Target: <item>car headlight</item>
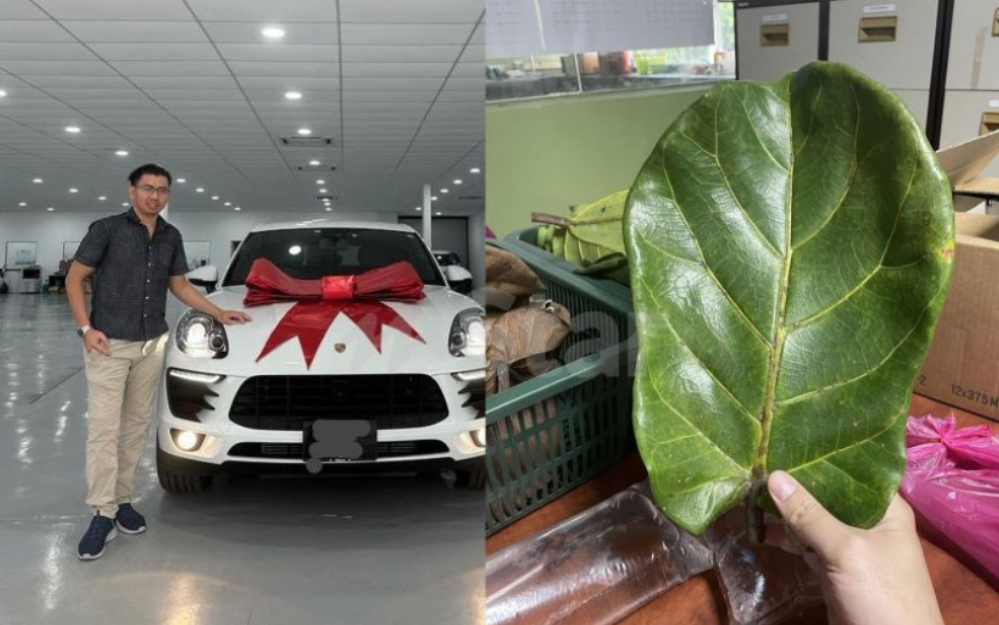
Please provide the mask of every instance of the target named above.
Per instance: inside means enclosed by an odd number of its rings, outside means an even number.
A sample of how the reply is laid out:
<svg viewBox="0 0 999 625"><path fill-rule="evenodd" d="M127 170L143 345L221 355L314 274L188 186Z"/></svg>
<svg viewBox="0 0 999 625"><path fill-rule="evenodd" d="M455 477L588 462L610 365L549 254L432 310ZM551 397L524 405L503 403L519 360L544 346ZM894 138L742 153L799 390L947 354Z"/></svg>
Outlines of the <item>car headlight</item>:
<svg viewBox="0 0 999 625"><path fill-rule="evenodd" d="M449 349L451 354L456 357L473 356L481 357L485 355L486 343L486 332L483 310L476 308L472 308L463 311L456 316L451 327L449 339Z"/></svg>
<svg viewBox="0 0 999 625"><path fill-rule="evenodd" d="M177 344L182 352L191 356L201 358L224 358L228 352L228 341L224 327L211 316L194 310L190 310L182 316L177 326L176 333Z"/></svg>

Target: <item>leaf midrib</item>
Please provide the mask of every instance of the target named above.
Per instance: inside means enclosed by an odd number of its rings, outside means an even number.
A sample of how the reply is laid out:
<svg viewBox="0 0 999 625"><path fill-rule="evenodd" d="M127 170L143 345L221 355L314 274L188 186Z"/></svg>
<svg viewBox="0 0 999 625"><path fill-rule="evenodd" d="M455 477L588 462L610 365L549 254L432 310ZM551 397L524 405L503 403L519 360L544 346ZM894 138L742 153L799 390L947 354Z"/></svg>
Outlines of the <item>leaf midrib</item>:
<svg viewBox="0 0 999 625"><path fill-rule="evenodd" d="M778 304L774 328L774 335L768 369L765 400L764 400L760 443L751 473L754 480L760 485L765 481L770 434L775 410L776 383L782 352L787 334L784 330L790 270L793 253L792 243L793 195L794 172L796 164L793 139L793 130L791 114L791 85L789 81L788 86L786 111L789 134L789 165L787 169L787 188L785 208L785 254L783 262Z"/></svg>

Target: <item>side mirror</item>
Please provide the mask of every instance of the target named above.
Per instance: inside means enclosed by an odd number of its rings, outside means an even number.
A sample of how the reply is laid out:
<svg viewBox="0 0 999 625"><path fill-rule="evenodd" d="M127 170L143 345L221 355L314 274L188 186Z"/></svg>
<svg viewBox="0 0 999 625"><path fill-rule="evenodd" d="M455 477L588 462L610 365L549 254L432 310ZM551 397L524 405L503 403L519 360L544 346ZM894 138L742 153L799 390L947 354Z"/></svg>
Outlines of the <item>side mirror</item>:
<svg viewBox="0 0 999 625"><path fill-rule="evenodd" d="M187 277L190 282L196 286L203 287L210 293L215 292L218 281L218 271L215 266L209 265L198 268L187 273Z"/></svg>
<svg viewBox="0 0 999 625"><path fill-rule="evenodd" d="M450 282L457 282L471 278L471 273L459 265L448 265L443 268L446 279Z"/></svg>

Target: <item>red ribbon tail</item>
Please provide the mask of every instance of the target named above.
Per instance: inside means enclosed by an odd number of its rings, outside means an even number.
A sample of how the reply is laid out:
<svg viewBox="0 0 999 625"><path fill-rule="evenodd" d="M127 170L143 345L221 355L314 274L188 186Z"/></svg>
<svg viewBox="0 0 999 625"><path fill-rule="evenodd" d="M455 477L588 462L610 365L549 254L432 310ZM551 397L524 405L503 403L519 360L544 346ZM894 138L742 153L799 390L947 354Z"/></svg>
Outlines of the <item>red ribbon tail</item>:
<svg viewBox="0 0 999 625"><path fill-rule="evenodd" d="M304 355L307 367L310 368L322 341L329 327L341 310L341 306L333 305L318 305L308 302L299 302L287 312L278 325L270 335L257 359L258 363L263 358L292 338L298 338Z"/></svg>
<svg viewBox="0 0 999 625"><path fill-rule="evenodd" d="M423 343L426 342L416 329L403 319L395 310L381 302L359 302L352 304L345 309L346 313L369 339L378 352L381 353L382 328L386 325L394 328Z"/></svg>

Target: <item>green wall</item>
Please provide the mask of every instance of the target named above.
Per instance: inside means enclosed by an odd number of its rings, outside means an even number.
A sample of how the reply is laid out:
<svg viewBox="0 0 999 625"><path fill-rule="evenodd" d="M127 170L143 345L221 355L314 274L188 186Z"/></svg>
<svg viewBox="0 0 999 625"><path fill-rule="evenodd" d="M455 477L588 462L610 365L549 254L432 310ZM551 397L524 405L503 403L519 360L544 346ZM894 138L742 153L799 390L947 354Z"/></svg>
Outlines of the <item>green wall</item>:
<svg viewBox="0 0 999 625"><path fill-rule="evenodd" d="M499 237L529 225L531 212L544 212L565 216L569 205L581 205L630 186L640 167L670 122L707 89L696 87L622 94L589 95L486 105L486 193L487 223Z"/></svg>

